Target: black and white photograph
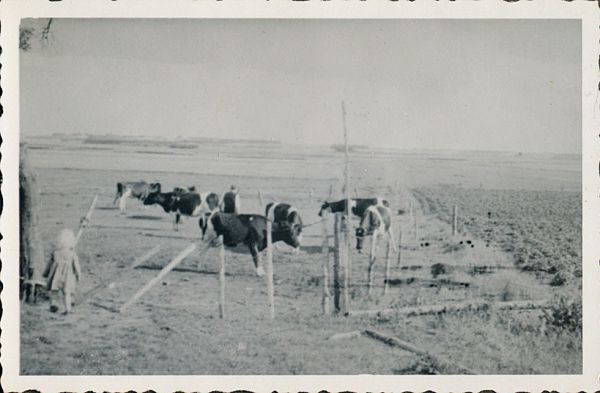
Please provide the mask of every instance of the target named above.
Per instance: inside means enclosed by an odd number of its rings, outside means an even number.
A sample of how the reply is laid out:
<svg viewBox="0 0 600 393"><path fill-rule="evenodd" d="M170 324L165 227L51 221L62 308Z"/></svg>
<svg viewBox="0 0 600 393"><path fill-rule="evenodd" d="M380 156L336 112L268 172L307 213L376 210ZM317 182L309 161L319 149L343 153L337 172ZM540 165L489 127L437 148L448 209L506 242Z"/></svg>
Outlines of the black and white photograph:
<svg viewBox="0 0 600 393"><path fill-rule="evenodd" d="M129 376L397 376L427 378L434 376L581 376L592 370L584 355L584 329L598 329L597 320L584 318L584 301L585 262L597 265L598 254L585 261L584 242L597 240L585 216L598 193L586 187L586 142L595 137L584 132L590 99L582 82L586 69L584 18L371 18L155 17L151 18L49 15L18 18L18 80L18 129L1 131L12 134L15 173L4 168L3 196L7 201L6 180L18 188L17 247L12 258L2 257L3 270L13 264L9 287L4 270L2 282L14 297L16 372L20 377L65 376L120 377Z"/></svg>

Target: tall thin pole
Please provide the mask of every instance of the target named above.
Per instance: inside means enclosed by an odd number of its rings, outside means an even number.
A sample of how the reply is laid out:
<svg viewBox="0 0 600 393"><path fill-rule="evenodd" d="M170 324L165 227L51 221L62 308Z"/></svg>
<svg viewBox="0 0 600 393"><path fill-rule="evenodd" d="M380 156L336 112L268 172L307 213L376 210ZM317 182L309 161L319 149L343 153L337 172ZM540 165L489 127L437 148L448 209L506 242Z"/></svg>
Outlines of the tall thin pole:
<svg viewBox="0 0 600 393"><path fill-rule="evenodd" d="M403 223L399 222L398 227L398 246L397 244L398 250L397 261L397 265L400 266L402 261L402 224Z"/></svg>
<svg viewBox="0 0 600 393"><path fill-rule="evenodd" d="M327 315L330 314L330 302L329 281L329 265L330 255L329 240L327 226L327 219L324 219L322 223L322 234L323 242L322 246L323 262L323 285L322 304L322 308L323 314Z"/></svg>
<svg viewBox="0 0 600 393"><path fill-rule="evenodd" d="M220 235L219 238L220 247L219 248L220 267L219 274L219 285L220 289L219 306L219 315L221 319L225 319L225 268L226 270L225 261L225 253L224 246L223 235Z"/></svg>
<svg viewBox="0 0 600 393"><path fill-rule="evenodd" d="M345 150L345 184L346 204L344 225L345 255L343 266L344 272L344 291L343 295L344 299L344 313L349 312L349 300L348 293L349 279L351 267L351 255L350 232L349 234L350 226L350 212L351 206L350 185L349 162L349 156L348 135L346 121L346 112L344 103L342 100L342 112Z"/></svg>
<svg viewBox="0 0 600 393"><path fill-rule="evenodd" d="M260 188L257 193L259 205L260 205L260 209L262 209L264 205L263 197Z"/></svg>
<svg viewBox="0 0 600 393"><path fill-rule="evenodd" d="M458 210L457 205L454 205L453 208L453 212L452 231L452 235L455 236L456 236L457 232L457 226L458 214Z"/></svg>
<svg viewBox="0 0 600 393"><path fill-rule="evenodd" d="M340 240L341 224L340 214L338 212L333 216L335 217L334 226L334 254L333 277L333 286L334 290L333 295L334 308L337 314L341 310L340 299L340 289L342 285L341 282L340 275L342 268L341 269L342 261L341 263L342 256L340 252L341 250Z"/></svg>
<svg viewBox="0 0 600 393"><path fill-rule="evenodd" d="M268 299L269 303L270 319L273 320L275 316L274 299L273 276L273 264L272 241L272 226L271 221L267 220L266 230L267 232L267 261L266 265L267 285L267 289Z"/></svg>
<svg viewBox="0 0 600 393"><path fill-rule="evenodd" d="M390 236L387 242L386 254L385 267L384 289L384 295L388 293L388 283L389 279L390 267L391 245L392 240Z"/></svg>

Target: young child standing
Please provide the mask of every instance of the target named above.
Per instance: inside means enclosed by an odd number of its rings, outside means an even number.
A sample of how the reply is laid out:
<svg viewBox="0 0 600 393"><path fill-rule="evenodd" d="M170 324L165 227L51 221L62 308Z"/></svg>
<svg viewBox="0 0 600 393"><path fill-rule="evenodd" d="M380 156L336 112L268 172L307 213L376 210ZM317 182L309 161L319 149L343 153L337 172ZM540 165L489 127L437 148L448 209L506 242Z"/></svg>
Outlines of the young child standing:
<svg viewBox="0 0 600 393"><path fill-rule="evenodd" d="M55 304L60 293L63 299L65 309L64 314L70 313L72 304L72 295L75 291L76 285L79 282L81 271L78 257L74 250L75 242L75 238L73 232L67 229L63 229L58 236L49 262L44 273L44 277L47 277L47 289L50 294L50 312L57 312L59 307Z"/></svg>

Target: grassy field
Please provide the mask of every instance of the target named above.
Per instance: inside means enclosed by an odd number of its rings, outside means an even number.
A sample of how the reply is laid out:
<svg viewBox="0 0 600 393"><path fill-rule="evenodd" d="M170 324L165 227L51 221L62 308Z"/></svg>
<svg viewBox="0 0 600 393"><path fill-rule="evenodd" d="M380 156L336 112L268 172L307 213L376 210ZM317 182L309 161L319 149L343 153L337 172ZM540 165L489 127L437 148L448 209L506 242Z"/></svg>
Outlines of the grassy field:
<svg viewBox="0 0 600 393"><path fill-rule="evenodd" d="M145 209L132 200L125 216L112 206L116 181L145 179L161 181L165 189L179 185L196 185L199 190L223 192L233 183L241 189L242 212L262 213L256 193L260 190L265 203L276 200L296 205L306 225L317 221L320 202L328 196L330 187L341 198L342 155L327 148L310 146L197 144L186 149L136 144L99 145L73 140L32 139L31 160L39 175L42 202L41 231L47 253L58 228L76 228L95 194L99 195L97 208L78 248L84 274L78 292L79 299L104 282L115 284L94 294L67 316L49 313L47 302L21 307L21 372L28 375L179 374L378 374L451 373L414 354L362 337L341 341L327 339L336 333L370 329L393 335L481 374L548 374L581 372L581 326L553 322L577 320L577 315L564 315L578 295L578 272L581 268L581 210L577 160L568 157L513 155L508 153L408 152L357 150L352 157L353 183L360 196L385 196L396 210L414 208L418 231L415 235L413 220L408 214L394 217L395 234L402 230L401 262L392 257L391 277L405 283L392 286L383 296L383 246L379 250L373 295L366 296L367 255L353 253L350 292L352 310L439 304L482 299L489 301L559 299L552 310L462 312L444 315L404 317L359 317L323 316L321 310L322 275L321 224L307 227L299 256L283 244L274 250L276 319L269 321L265 281L255 276L250 256L243 248L227 250L227 317L222 321L218 316L218 262L216 249L203 256L195 252L124 314L113 312L190 242L201 242L196 220L189 219L174 233L171 218L156 207ZM460 202L461 235L453 238L447 215L451 206ZM470 268L458 268L433 277L432 265L462 267L495 265L494 272L474 273ZM163 249L138 269L128 269L133 260L159 243ZM523 272L524 246L529 263L542 255L545 263ZM567 270L569 281L562 286L550 286L552 276ZM487 211L494 213L489 224ZM328 224L331 235L333 219Z"/></svg>

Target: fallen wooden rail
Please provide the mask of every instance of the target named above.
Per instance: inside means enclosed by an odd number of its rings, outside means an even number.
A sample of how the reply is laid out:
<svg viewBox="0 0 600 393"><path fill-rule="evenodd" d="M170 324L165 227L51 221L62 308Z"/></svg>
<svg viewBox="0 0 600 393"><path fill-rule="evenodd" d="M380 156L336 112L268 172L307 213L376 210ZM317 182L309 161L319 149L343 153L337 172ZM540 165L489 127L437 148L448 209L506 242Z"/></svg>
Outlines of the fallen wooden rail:
<svg viewBox="0 0 600 393"><path fill-rule="evenodd" d="M185 249L176 256L169 264L164 267L158 275L151 280L143 287L130 298L119 310L121 314L141 297L167 274L186 257L192 252L196 249L196 244L192 243Z"/></svg>
<svg viewBox="0 0 600 393"><path fill-rule="evenodd" d="M330 340L334 340L349 339L361 336L367 337L381 342L393 347L397 347L415 354L421 356L430 363L432 367L441 372L448 374L477 374L476 372L455 362L451 362L438 356L433 354L426 350L393 336L389 336L373 330L365 329L367 330L356 330L348 332L335 334L327 339Z"/></svg>
<svg viewBox="0 0 600 393"><path fill-rule="evenodd" d="M527 300L521 300L519 301L495 302L479 301L437 305L428 305L412 307L398 308L390 308L378 310L353 310L347 315L354 316L397 316L408 316L431 315L449 313L463 311L478 311L490 309L503 310L517 310L547 308L552 303L548 300L531 301Z"/></svg>
<svg viewBox="0 0 600 393"><path fill-rule="evenodd" d="M98 285L89 291L82 295L80 299L77 303L79 305L84 303L91 298L101 290L105 288L115 284L117 279L121 277L124 271L120 271L115 274L107 281L103 281ZM128 269L134 269L153 256L161 249L162 245L159 244L141 256L135 259Z"/></svg>
<svg viewBox="0 0 600 393"><path fill-rule="evenodd" d="M445 278L430 279L426 278L416 277L408 277L404 278L392 278L384 279L384 284L395 285L402 285L416 283L420 283L425 284L431 287L445 286L464 287L470 287L473 283L466 281L457 281Z"/></svg>
<svg viewBox="0 0 600 393"><path fill-rule="evenodd" d="M84 229L88 226L98 198L98 195L96 194L93 199L91 204L86 215L81 219L80 226L76 235L75 240L75 245L77 244L82 234Z"/></svg>
<svg viewBox="0 0 600 393"><path fill-rule="evenodd" d="M457 363L449 361L418 347L393 336L388 336L372 330L364 330L361 335L377 340L393 347L398 347L402 349L419 355L427 359L435 369L436 369L447 374L477 374L476 372Z"/></svg>

